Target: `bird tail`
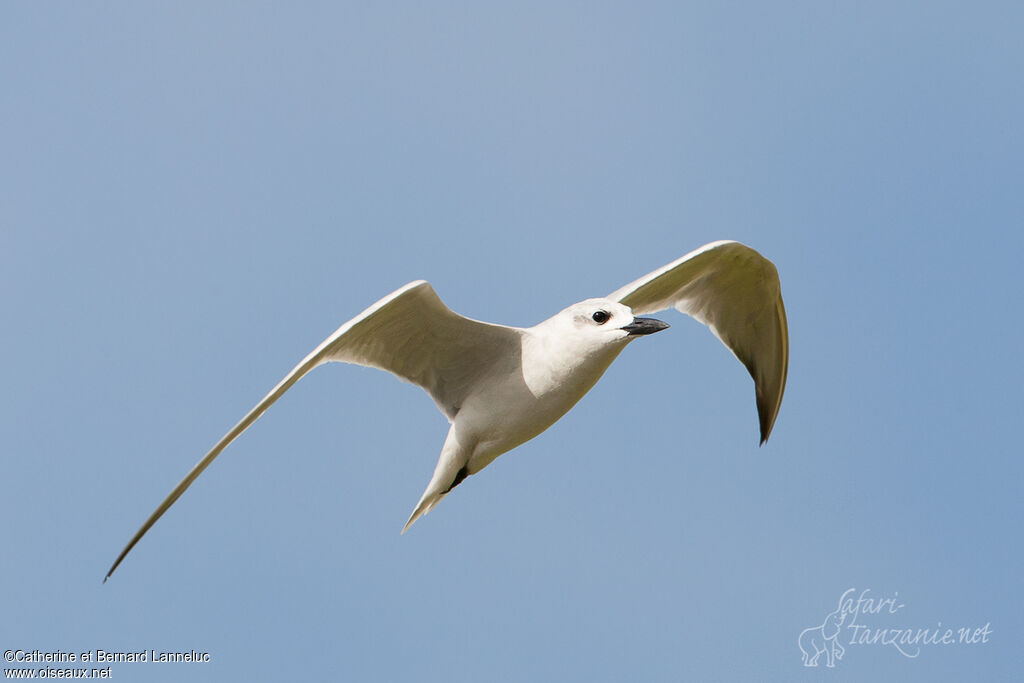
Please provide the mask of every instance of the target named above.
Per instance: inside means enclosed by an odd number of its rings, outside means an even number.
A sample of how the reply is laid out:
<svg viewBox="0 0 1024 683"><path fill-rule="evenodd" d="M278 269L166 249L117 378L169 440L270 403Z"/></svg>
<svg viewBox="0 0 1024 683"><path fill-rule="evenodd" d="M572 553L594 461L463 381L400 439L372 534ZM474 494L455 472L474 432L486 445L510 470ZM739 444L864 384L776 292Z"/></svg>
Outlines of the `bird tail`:
<svg viewBox="0 0 1024 683"><path fill-rule="evenodd" d="M400 533L403 534L421 517L429 512L445 497L446 493L431 493L429 488L424 493Z"/></svg>
<svg viewBox="0 0 1024 683"><path fill-rule="evenodd" d="M465 479L468 474L467 463L469 454L459 445L454 424L450 429L434 472L432 477L420 499L402 530L402 535L414 524L417 519L431 511L451 490Z"/></svg>

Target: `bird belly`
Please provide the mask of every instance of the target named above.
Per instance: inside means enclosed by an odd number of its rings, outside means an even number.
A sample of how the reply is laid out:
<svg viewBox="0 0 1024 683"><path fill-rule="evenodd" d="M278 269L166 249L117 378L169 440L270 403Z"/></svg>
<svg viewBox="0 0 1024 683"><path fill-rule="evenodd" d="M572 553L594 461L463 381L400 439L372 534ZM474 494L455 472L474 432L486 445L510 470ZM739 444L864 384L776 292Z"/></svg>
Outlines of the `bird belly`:
<svg viewBox="0 0 1024 683"><path fill-rule="evenodd" d="M537 436L563 417L594 385L617 355L616 353L597 362L573 368L561 376L553 375L543 384L528 384L521 374L507 376L503 381L491 384L490 389L474 396L464 404L454 422L456 431L475 445L467 464L468 473L473 474L481 470L502 454Z"/></svg>

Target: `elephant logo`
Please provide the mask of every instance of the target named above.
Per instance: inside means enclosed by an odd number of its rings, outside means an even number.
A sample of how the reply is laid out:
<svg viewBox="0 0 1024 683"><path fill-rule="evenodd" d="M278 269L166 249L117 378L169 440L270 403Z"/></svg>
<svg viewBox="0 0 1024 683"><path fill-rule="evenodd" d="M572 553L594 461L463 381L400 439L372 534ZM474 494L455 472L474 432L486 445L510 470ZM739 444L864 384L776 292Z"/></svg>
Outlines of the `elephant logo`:
<svg viewBox="0 0 1024 683"><path fill-rule="evenodd" d="M842 659L846 651L838 641L838 636L846 616L841 607L828 615L821 625L803 630L798 638L798 645L802 653L803 665L809 667L818 666L819 657L824 653L826 657L826 667L834 668L836 659Z"/></svg>

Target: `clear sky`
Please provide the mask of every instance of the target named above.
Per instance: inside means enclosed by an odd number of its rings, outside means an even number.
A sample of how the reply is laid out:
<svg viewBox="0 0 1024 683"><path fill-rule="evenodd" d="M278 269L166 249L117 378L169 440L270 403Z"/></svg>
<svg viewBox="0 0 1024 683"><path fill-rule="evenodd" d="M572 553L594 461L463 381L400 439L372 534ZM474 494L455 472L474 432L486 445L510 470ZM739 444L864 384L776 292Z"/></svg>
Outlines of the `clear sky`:
<svg viewBox="0 0 1024 683"><path fill-rule="evenodd" d="M1024 189L1024 9L1020 2L805 2L773 3L4 3L0 18L0 276L3 334L0 646L6 651L209 651L209 663L111 664L114 681L328 680L367 681L1010 681L1024 666L1021 425ZM708 241L730 238L750 243L778 265L789 318L791 357L788 388L771 441L759 449L752 383L741 365L700 325L670 311L671 330L631 344L592 392L558 425L471 478L402 537L398 533L431 474L447 425L424 392L375 370L333 364L306 377L225 453L141 542L106 586L100 580L123 544L196 460L305 354L350 316L411 279L428 278L451 308L476 319L530 326L583 297L600 296ZM805 668L800 648L852 587L858 597L894 600L882 613L843 610L842 660ZM856 633L988 626L987 642L923 646L913 658L884 643L850 643Z"/></svg>

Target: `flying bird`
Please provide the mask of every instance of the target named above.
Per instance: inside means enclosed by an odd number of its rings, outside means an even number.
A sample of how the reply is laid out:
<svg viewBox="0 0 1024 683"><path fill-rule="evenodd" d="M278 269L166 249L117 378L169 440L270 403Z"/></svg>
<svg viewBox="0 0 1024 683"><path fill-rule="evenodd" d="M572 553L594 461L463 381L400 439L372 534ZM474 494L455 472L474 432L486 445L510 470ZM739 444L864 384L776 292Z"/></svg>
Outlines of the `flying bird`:
<svg viewBox="0 0 1024 683"><path fill-rule="evenodd" d="M776 266L751 248L734 241L718 241L706 245L614 291L606 297L578 302L531 328L520 328L476 321L450 311L427 281L416 280L389 294L340 327L304 358L192 468L133 536L108 571L104 583L143 536L223 450L302 377L321 364L337 361L379 368L424 388L451 424L432 478L404 526L403 533L469 476L478 473L500 455L539 435L572 408L594 385L617 356L631 341L668 328L663 321L639 316L673 307L707 325L744 365L754 380L761 444L768 440L782 401L788 366L788 329Z"/></svg>

